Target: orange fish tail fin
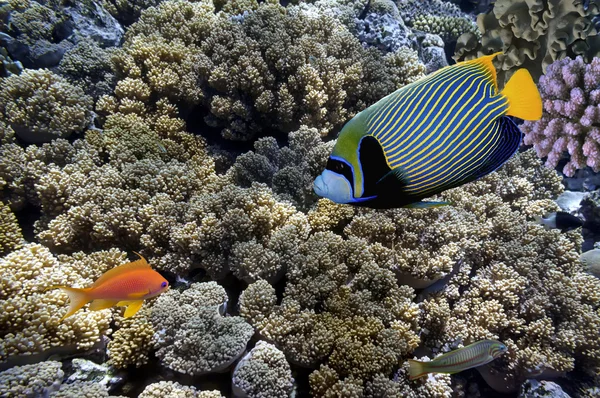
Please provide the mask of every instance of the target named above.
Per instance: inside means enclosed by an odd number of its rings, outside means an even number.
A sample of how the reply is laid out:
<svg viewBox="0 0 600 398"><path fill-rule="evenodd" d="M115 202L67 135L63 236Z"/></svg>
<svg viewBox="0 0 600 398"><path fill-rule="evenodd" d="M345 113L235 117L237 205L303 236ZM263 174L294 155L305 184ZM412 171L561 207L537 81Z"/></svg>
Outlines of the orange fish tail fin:
<svg viewBox="0 0 600 398"><path fill-rule="evenodd" d="M63 286L53 286L46 289L46 290L53 289L60 289L67 293L69 297L69 308L67 312L61 319L61 321L68 317L72 315L80 309L91 300L88 293L90 289L89 288L83 289L74 288Z"/></svg>
<svg viewBox="0 0 600 398"><path fill-rule="evenodd" d="M428 373L425 366L426 364L425 362L415 361L417 360L408 359L409 367L409 378L410 380L414 380L424 376Z"/></svg>
<svg viewBox="0 0 600 398"><path fill-rule="evenodd" d="M542 115L542 100L536 85L527 69L522 68L516 71L507 82L501 93L508 99L509 105L507 115L516 117L525 120L539 120Z"/></svg>

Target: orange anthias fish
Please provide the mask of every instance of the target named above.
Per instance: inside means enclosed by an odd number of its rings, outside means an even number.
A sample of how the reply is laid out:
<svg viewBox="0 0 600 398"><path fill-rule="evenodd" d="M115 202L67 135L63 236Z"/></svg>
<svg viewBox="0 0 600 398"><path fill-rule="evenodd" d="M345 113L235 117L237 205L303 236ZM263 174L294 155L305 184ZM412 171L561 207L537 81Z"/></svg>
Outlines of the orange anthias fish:
<svg viewBox="0 0 600 398"><path fill-rule="evenodd" d="M72 315L86 304L91 301L90 310L94 311L119 306L127 306L124 315L125 319L134 315L141 309L144 300L158 295L167 290L169 286L168 281L150 267L147 261L137 253L140 259L114 268L105 273L88 288L75 288L64 286L52 286L47 289L61 289L68 294L70 301L69 311L61 318L61 321Z"/></svg>

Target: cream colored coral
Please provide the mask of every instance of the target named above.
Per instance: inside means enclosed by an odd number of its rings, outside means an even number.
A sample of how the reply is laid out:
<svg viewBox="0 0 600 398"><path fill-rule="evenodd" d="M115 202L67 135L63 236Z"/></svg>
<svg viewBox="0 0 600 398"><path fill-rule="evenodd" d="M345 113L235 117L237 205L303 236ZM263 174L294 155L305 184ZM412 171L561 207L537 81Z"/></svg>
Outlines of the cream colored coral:
<svg viewBox="0 0 600 398"><path fill-rule="evenodd" d="M10 207L2 202L0 202L0 254L4 254L21 247L24 241L20 227L14 214L11 210Z"/></svg>
<svg viewBox="0 0 600 398"><path fill-rule="evenodd" d="M137 398L163 398L167 397L172 398L223 398L222 394L217 390L209 391L198 391L195 387L182 385L176 382L168 381L163 381L154 383L147 386Z"/></svg>
<svg viewBox="0 0 600 398"><path fill-rule="evenodd" d="M5 397L23 397L32 398L47 395L51 392L59 389L64 375L61 362L53 361L47 361L34 364L21 366L16 366L4 371L0 372L0 396Z"/></svg>
<svg viewBox="0 0 600 398"><path fill-rule="evenodd" d="M13 75L0 81L0 114L23 140L34 143L47 142L56 137L67 137L74 133L83 131L90 121L90 112L93 101L79 88L70 84L66 79L45 69L39 70L26 70L20 75Z"/></svg>
<svg viewBox="0 0 600 398"><path fill-rule="evenodd" d="M124 318L120 315L116 317L115 322L116 330L113 334L107 348L107 353L111 364L117 368L124 368L130 365L140 367L148 362L150 353L154 345L154 337L155 331L152 325L149 321L150 307L151 303L146 301L142 310L137 313L135 317L128 318Z"/></svg>

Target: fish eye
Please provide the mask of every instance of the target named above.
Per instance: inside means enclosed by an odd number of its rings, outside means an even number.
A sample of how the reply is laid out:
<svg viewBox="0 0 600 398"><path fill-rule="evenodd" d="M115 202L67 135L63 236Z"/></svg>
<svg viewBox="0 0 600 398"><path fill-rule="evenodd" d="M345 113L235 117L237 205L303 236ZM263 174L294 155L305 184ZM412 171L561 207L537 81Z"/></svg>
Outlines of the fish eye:
<svg viewBox="0 0 600 398"><path fill-rule="evenodd" d="M329 158L326 165L326 169L332 171L345 177L352 187L354 179L353 173L352 169L349 164L342 160L338 159Z"/></svg>
<svg viewBox="0 0 600 398"><path fill-rule="evenodd" d="M166 281L161 283L161 288L163 288L167 287L168 283Z"/></svg>

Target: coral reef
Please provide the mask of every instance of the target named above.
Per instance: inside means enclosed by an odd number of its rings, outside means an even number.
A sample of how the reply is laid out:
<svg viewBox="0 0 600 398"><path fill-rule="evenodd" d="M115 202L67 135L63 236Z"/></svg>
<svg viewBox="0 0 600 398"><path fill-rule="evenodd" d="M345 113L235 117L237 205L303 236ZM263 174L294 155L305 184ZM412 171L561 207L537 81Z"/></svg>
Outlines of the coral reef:
<svg viewBox="0 0 600 398"><path fill-rule="evenodd" d="M215 372L221 372L226 370L244 353L247 344L254 333L252 327L239 317L224 317L219 314L219 307L228 299L224 289L213 282L200 284L181 293L174 291L170 291L160 296L153 307L150 320L158 334L157 349L156 354L161 360L164 365L178 372L190 375L199 375Z"/></svg>
<svg viewBox="0 0 600 398"><path fill-rule="evenodd" d="M398 7L400 15L406 24L416 30L441 36L446 43L455 42L460 35L467 33L477 34L477 27L471 19L469 15L463 13L457 5L441 0L428 0L424 1L412 0L407 1L398 1Z"/></svg>
<svg viewBox="0 0 600 398"><path fill-rule="evenodd" d="M109 394L107 389L105 386L92 382L78 382L80 381L69 384L62 384L59 390L50 394L49 397L54 398L71 398L75 397L88 398L126 398L122 396L114 396Z"/></svg>
<svg viewBox="0 0 600 398"><path fill-rule="evenodd" d="M279 397L284 398L289 397L292 392L294 379L293 381L290 366L286 360L285 355L274 346L263 341L259 341L251 351L238 362L232 375L232 388L236 396L241 396L257 398L277 398Z"/></svg>
<svg viewBox="0 0 600 398"><path fill-rule="evenodd" d="M572 373L565 385L592 395L595 381L590 374L600 367L600 280L586 273L580 259L581 231L546 230L532 221L536 216L559 209L554 200L563 190L560 176L541 162L532 149L516 155L497 172L432 199L451 202L451 206L431 209L371 209L338 204L313 196L311 183L323 167L334 143L328 136L355 114L392 91L446 64L445 54L459 33L473 30L471 17L443 0L393 2L389 0L319 0L283 6L272 0L136 0L62 1L11 0L0 7L3 76L0 82L0 327L0 369L0 395L106 397L119 393L144 397L289 397L296 393L322 397L444 397L487 394L479 385L515 394L526 379ZM590 17L599 4L549 1L541 3L497 1L492 12L478 18L484 40L468 51L507 50L500 76L502 82L518 64L540 73L543 63L582 52L593 56L597 34ZM595 129L599 62L580 59L558 61L541 80L545 102L544 119L523 127L540 155L558 159L564 149L558 129L571 137L573 171L585 164L596 167ZM84 288L134 251L140 252L170 283L170 290L147 302L136 316L125 319L117 309L83 310L59 323L68 301L66 293L45 289L58 284ZM499 339L510 351L480 372L480 377L435 374L409 382L407 358L426 360L483 338ZM40 67L44 50L54 69L18 70L18 59ZM43 145L23 145L23 131L49 135ZM459 55L468 58L464 37L479 40L471 32L459 38ZM120 27L106 10L127 27L123 44L118 41ZM544 155L537 146L546 145L557 153Z"/></svg>
<svg viewBox="0 0 600 398"><path fill-rule="evenodd" d="M195 388L190 386L184 386L178 383L169 381L161 381L147 386L144 390L137 398L162 398L166 397L173 398L224 398L217 390L209 391L199 391Z"/></svg>
<svg viewBox="0 0 600 398"><path fill-rule="evenodd" d="M569 161L565 164L562 170L565 175L573 176L576 170L589 166L596 172L600 171L600 110L600 58L593 58L590 63L585 63L582 57L578 56L575 60L566 59L555 62L547 67L546 72L540 79L539 86L544 106L541 121L526 121L521 128L525 135L524 140L525 145L533 145L538 157L547 158L546 166L555 168L567 152Z"/></svg>
<svg viewBox="0 0 600 398"><path fill-rule="evenodd" d="M111 94L114 88L114 75L111 68L111 56L113 49L104 49L93 40L87 38L80 41L71 49L65 53L58 67L58 72L73 84L81 87L88 95L97 100L100 96Z"/></svg>
<svg viewBox="0 0 600 398"><path fill-rule="evenodd" d="M0 81L0 112L5 120L20 138L28 142L36 143L47 142L54 138L60 137L64 138L84 130L92 119L90 113L92 105L91 98L85 95L81 89L72 85L62 77L47 70L26 70L20 75L13 75Z"/></svg>
<svg viewBox="0 0 600 398"><path fill-rule="evenodd" d="M552 0L540 2L497 0L492 10L477 17L477 24L482 38L473 33L466 33L458 39L454 59L459 60L466 60L497 52L504 52L495 59L498 70L498 82L502 86L518 68L527 68L536 82L551 63L569 56L581 55L588 61L600 54L600 37L593 21L600 9L600 3L596 0L588 2Z"/></svg>
<svg viewBox="0 0 600 398"><path fill-rule="evenodd" d="M12 59L19 61L27 68L51 68L59 64L64 54L82 39L90 38L103 46L115 46L120 44L123 34L123 30L119 23L103 8L97 3L93 1L84 1L76 2L56 0L45 1L27 0L10 0L3 3L0 10L2 33L2 46Z"/></svg>
<svg viewBox="0 0 600 398"><path fill-rule="evenodd" d="M265 339L273 342L284 352L291 363L313 368L324 362L342 377L351 377L360 382L379 372L387 373L397 364L401 357L416 347L419 341L415 329L418 316L417 306L412 302L413 292L411 288L396 285L395 278L391 271L379 267L373 260L374 256L351 240L346 241L331 232L313 234L299 249L299 256L288 271L288 281L284 301L276 306L275 290L266 283L259 281L249 286L240 296L240 314L248 319Z"/></svg>
<svg viewBox="0 0 600 398"><path fill-rule="evenodd" d="M110 333L111 314L109 310L95 311L79 311L73 316L60 323L60 318L66 309L67 295L59 290L45 291L48 286L65 284L84 287L90 284L104 272L120 264L124 259L124 254L115 249L86 255L80 252L69 256L54 257L47 248L37 244L28 244L0 259L0 315L0 361L4 362L12 356L19 355L29 355L56 348L74 351L88 349L100 340L102 334Z"/></svg>
<svg viewBox="0 0 600 398"><path fill-rule="evenodd" d="M410 68L398 70L396 58L408 56L399 54L384 57L377 51L365 50L357 39L338 21L325 15L308 16L303 13L288 13L282 6L264 4L238 22L216 16L210 2L168 1L148 10L128 31L122 51L115 56L118 78L142 80L155 93L191 107L201 102L210 109L208 124L222 129L222 134L226 139L247 140L270 128L287 132L299 122L318 129L323 135L338 127L357 112L399 87L397 80L411 81L421 76L423 69L417 57L407 58L405 62Z"/></svg>
<svg viewBox="0 0 600 398"><path fill-rule="evenodd" d="M163 1L161 0L101 0L102 4L107 11L124 26L130 25L138 20L142 12L148 8L156 6Z"/></svg>
<svg viewBox="0 0 600 398"><path fill-rule="evenodd" d="M60 387L64 374L61 363L56 361L48 361L29 365L20 366L16 366L4 371L0 372L0 396L7 397L35 397L47 395L53 391L57 391Z"/></svg>
<svg viewBox="0 0 600 398"><path fill-rule="evenodd" d="M241 186L249 186L254 182L261 182L270 186L280 199L291 201L297 208L306 209L317 199L312 190L312 185L314 180L324 167L333 145L334 141L323 143L317 129L301 126L299 130L289 133L287 146L280 148L273 137L267 137L259 139L254 143L254 150L238 156L235 162L228 172L235 183Z"/></svg>
<svg viewBox="0 0 600 398"><path fill-rule="evenodd" d="M110 360L110 364L117 368L125 368L131 365L139 367L145 364L149 361L150 351L154 348L155 339L154 341L155 330L149 320L150 310L147 306L151 305L146 302L144 307L137 313L135 317L125 318L121 316L116 316L115 323L116 331L112 334L111 339L107 347L107 354Z"/></svg>
<svg viewBox="0 0 600 398"><path fill-rule="evenodd" d="M0 202L0 255L3 255L13 251L21 247L23 243L23 238L20 226L19 225L15 216L8 205L6 205L2 202Z"/></svg>

